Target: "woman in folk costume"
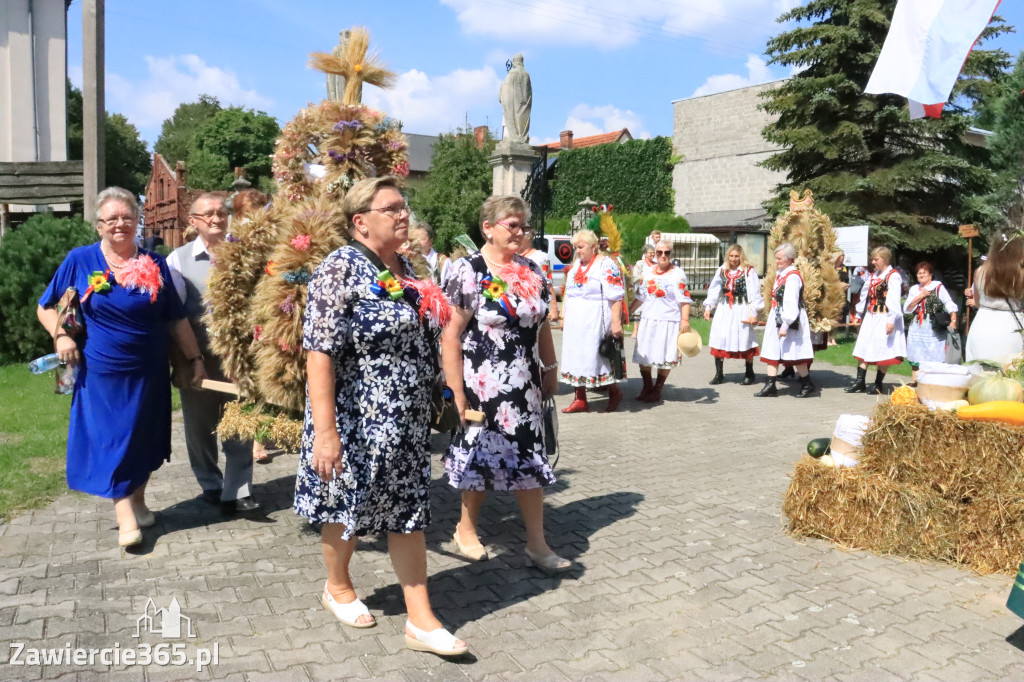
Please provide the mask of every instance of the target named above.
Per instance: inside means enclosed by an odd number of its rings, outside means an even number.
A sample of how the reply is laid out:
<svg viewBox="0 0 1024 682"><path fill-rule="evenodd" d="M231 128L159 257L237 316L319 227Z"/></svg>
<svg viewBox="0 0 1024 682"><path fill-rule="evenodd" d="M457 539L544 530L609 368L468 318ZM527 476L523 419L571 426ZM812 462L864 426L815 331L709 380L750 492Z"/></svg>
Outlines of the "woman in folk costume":
<svg viewBox="0 0 1024 682"><path fill-rule="evenodd" d="M690 331L689 314L692 301L689 293L685 271L671 262L672 242L663 240L656 245L656 260L654 266L646 272L646 278L639 290L639 296L644 302L633 359L640 367L644 388L636 399L641 402L660 402L663 387L672 368L678 364L679 352L677 341L679 334ZM657 382L652 384L652 366L658 369Z"/></svg>
<svg viewBox="0 0 1024 682"><path fill-rule="evenodd" d="M772 289L771 309L768 314L761 352L761 361L767 364L765 385L754 397L773 397L778 395L776 383L779 366L794 367L800 379L800 388L796 397L803 398L813 395L815 388L809 376L809 369L814 357L810 336L810 328L802 297L803 281L799 271L795 266L796 250L790 243L782 243L774 251L777 274Z"/></svg>
<svg viewBox="0 0 1024 682"><path fill-rule="evenodd" d="M887 367L900 364L906 355L906 341L901 300L902 279L898 271L890 266L892 254L887 247L877 247L872 252L871 262L875 267L874 274L866 284L864 293L857 307L855 323L860 325L858 337L852 356L858 360L857 378L854 384L844 389L846 393L866 392L873 395L884 393L883 383ZM865 383L868 364L876 364L877 372L874 384L869 389Z"/></svg>
<svg viewBox="0 0 1024 682"><path fill-rule="evenodd" d="M723 383L723 365L726 358L743 359L746 367L742 385L752 385L755 381L753 362L759 351L754 326L757 315L765 307L757 274L747 262L742 247L738 244L733 244L726 250L726 262L717 271L709 287L705 303L704 320L711 320L711 312L715 311L709 338L710 351L715 360L716 372L709 384L715 385Z"/></svg>
<svg viewBox="0 0 1024 682"><path fill-rule="evenodd" d="M915 267L918 283L910 288L903 312L913 316L907 335L907 356L912 368L912 378L915 385L920 362L925 361L944 363L946 359L947 332L956 332L958 307L942 283L933 279L933 266L924 260ZM940 309L949 314L949 323L947 327L936 328L934 318Z"/></svg>
<svg viewBox="0 0 1024 682"><path fill-rule="evenodd" d="M572 239L578 258L566 276L566 282L561 361L561 380L575 388L575 398L563 413L589 412L586 389L609 386L609 402L605 411L614 411L621 402L622 392L616 385L618 381L608 360L599 353L600 341L609 334L622 339L622 319L621 314L624 289L621 271L612 259L598 254L598 238L592 230L579 230Z"/></svg>

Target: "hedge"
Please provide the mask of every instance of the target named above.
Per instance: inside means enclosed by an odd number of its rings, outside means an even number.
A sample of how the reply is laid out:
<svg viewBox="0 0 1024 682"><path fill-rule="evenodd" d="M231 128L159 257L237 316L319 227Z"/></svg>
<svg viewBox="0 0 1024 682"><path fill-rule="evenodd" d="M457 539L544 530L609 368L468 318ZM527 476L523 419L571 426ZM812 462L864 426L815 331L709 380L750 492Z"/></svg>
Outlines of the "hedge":
<svg viewBox="0 0 1024 682"><path fill-rule="evenodd" d="M38 214L4 237L0 250L0 356L0 362L22 362L52 351L52 342L49 335L39 323L36 316L37 302L59 266L71 249L97 241L97 230L80 218L58 218L48 214Z"/></svg>
<svg viewBox="0 0 1024 682"><path fill-rule="evenodd" d="M616 210L622 213L659 213L672 211L671 159L673 154L671 140L665 136L646 140L633 140L620 144L609 144L559 152L556 169L556 178L551 182L552 194L551 217L569 217L578 210L578 203L588 197L599 203L613 204Z"/></svg>

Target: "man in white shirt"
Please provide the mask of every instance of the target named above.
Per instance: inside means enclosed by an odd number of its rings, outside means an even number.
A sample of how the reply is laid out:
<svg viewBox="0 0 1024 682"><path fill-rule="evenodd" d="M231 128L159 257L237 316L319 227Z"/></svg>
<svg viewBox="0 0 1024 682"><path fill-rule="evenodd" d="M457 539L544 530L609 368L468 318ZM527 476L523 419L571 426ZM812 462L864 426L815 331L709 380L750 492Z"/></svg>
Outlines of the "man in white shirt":
<svg viewBox="0 0 1024 682"><path fill-rule="evenodd" d="M251 497L250 490L253 471L252 442L235 439L224 440L221 445L225 459L224 472L218 466L216 428L229 397L225 394L201 389L180 388L187 449L191 467L202 489L202 499L211 504L219 504L222 512L229 515L260 511L260 505ZM227 234L228 214L223 205L223 198L207 192L194 200L189 212L189 223L199 234L197 239L178 248L169 255L167 262L174 286L185 307L187 315L203 354L206 373L212 379L226 381L218 360L210 351L209 336L201 318L205 312L205 296L211 262L209 249L223 240Z"/></svg>

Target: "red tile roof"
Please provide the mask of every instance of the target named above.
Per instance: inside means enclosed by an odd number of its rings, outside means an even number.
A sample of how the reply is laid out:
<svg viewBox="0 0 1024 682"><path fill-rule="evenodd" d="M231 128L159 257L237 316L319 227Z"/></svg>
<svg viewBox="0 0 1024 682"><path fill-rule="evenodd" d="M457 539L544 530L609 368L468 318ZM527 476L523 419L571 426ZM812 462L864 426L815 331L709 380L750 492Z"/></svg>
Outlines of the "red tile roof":
<svg viewBox="0 0 1024 682"><path fill-rule="evenodd" d="M573 139L571 148L574 149L599 145L617 142L624 134L627 141L633 139L627 127L619 130L601 134ZM562 148L559 140L545 145L541 145L540 148L546 148L550 151L558 151Z"/></svg>

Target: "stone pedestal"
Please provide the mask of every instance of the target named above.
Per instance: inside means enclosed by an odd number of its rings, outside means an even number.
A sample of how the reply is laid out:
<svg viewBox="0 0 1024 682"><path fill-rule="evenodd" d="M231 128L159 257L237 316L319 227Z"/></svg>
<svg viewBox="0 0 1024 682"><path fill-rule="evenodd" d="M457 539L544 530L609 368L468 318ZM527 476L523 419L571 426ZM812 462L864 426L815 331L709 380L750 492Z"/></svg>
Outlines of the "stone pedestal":
<svg viewBox="0 0 1024 682"><path fill-rule="evenodd" d="M527 144L511 142L504 140L497 144L493 154L488 160L493 169L493 176L492 195L511 195L520 196L538 156L533 147Z"/></svg>

